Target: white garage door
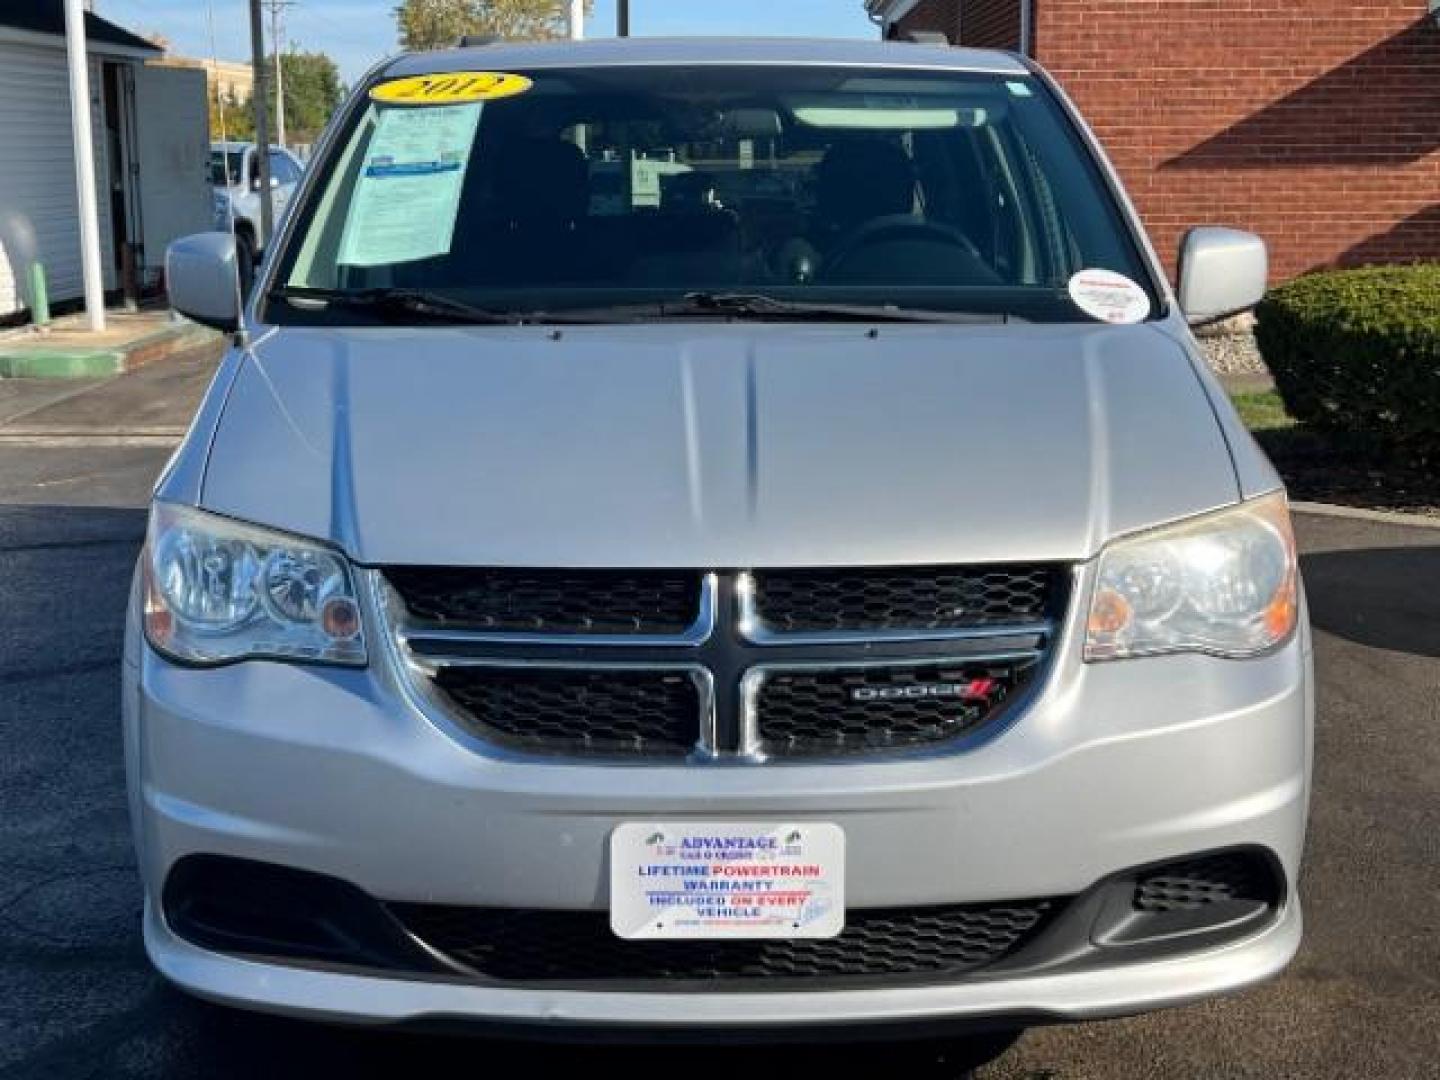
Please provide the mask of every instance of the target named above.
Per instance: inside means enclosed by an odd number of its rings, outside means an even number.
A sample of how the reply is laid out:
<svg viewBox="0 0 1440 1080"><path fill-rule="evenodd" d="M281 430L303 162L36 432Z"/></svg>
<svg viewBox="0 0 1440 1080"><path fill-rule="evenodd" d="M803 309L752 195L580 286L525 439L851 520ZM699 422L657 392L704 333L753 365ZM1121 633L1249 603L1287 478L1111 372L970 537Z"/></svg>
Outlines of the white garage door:
<svg viewBox="0 0 1440 1080"><path fill-rule="evenodd" d="M81 261L69 105L68 73L64 48L0 42L0 317L29 306L29 265L37 259L46 266L52 300L73 299L83 294ZM100 81L99 62L91 59L92 114L98 191L108 190L102 178L108 175L99 95ZM108 200L100 198L100 229L106 288L115 287Z"/></svg>

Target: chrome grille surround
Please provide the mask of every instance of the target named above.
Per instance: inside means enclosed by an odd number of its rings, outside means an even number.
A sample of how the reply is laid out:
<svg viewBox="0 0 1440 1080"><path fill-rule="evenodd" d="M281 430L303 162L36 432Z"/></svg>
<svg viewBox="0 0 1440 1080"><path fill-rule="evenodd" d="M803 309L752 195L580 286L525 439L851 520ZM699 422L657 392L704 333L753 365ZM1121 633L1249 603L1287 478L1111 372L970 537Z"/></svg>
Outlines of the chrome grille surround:
<svg viewBox="0 0 1440 1080"><path fill-rule="evenodd" d="M465 629L416 621L379 569L366 570L372 610L386 632L379 635L413 705L463 740L488 753L590 761L607 758L631 764L709 764L851 762L962 751L1003 731L1043 684L1060 622L1071 591L1072 571L1054 567L1055 588L1047 619L1009 625L780 632L766 626L755 604L754 577L748 572L695 572L700 582L695 620L682 634L545 633ZM827 751L819 740L811 750L766 745L760 691L778 673L1008 665L1019 673L999 702L973 722L953 725L954 734L897 743L886 739ZM585 717L584 728L600 737L575 740L516 739L492 730L442 690L439 672L456 668L518 672L645 672L658 675L682 673L694 680L699 713L693 720L694 741L688 752L676 746L620 752L603 733L603 718Z"/></svg>

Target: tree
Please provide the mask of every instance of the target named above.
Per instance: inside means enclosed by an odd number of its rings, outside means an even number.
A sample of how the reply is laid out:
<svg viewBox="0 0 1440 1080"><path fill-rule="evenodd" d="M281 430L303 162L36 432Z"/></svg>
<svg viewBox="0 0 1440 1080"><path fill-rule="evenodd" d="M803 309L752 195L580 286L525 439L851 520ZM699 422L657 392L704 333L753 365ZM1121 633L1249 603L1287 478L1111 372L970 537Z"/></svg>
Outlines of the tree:
<svg viewBox="0 0 1440 1080"><path fill-rule="evenodd" d="M336 63L323 53L294 51L281 54L287 122L287 140L296 143L313 143L343 100L345 92ZM223 96L223 103L212 94L209 104L211 138L219 139L222 130L220 112L223 105L225 136L232 141L251 141L255 134L253 96L241 100L232 91ZM272 138L276 131L276 117L273 99L274 87L273 76L268 83L272 95L267 110ZM273 55L267 59L267 74L273 75Z"/></svg>
<svg viewBox="0 0 1440 1080"><path fill-rule="evenodd" d="M563 0L403 0L394 10L401 45L405 50L422 51L450 47L465 34L492 35L514 40L540 40L561 37L566 33L568 6ZM587 0L587 11L592 1Z"/></svg>
<svg viewBox="0 0 1440 1080"><path fill-rule="evenodd" d="M219 140L223 131L225 138L234 141L247 141L253 139L254 131L253 111L249 99L241 99L231 90L221 95L222 101L214 94L210 94L209 105L211 139Z"/></svg>
<svg viewBox="0 0 1440 1080"><path fill-rule="evenodd" d="M331 58L321 52L286 52L281 55L288 136L294 142L309 143L314 142L344 98L344 88L341 82L338 68Z"/></svg>

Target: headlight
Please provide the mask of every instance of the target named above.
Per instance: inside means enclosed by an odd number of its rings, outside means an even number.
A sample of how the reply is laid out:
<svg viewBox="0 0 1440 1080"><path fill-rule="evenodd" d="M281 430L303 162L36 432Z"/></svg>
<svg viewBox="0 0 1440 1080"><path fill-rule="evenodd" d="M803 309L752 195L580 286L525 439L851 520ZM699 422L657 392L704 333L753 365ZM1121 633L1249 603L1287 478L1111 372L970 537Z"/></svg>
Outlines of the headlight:
<svg viewBox="0 0 1440 1080"><path fill-rule="evenodd" d="M1234 658L1259 654L1285 640L1295 628L1298 611L1298 575L1295 544L1284 492L1277 492L1230 509L1114 542L1102 552L1087 622L1085 660L1096 661L1173 652L1198 652Z"/></svg>
<svg viewBox="0 0 1440 1080"><path fill-rule="evenodd" d="M172 658L191 663L211 664L255 657L267 657L361 665L367 660L362 625L351 569L342 555L322 545L180 506L158 502L153 505L143 561L146 636L152 646Z"/></svg>

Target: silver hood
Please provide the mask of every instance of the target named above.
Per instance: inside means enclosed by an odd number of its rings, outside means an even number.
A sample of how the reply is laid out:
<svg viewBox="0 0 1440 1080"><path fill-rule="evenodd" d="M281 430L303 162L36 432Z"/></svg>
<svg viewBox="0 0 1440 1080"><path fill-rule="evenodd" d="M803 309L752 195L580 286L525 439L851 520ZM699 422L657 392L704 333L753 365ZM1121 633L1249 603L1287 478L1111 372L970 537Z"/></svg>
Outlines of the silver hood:
<svg viewBox="0 0 1440 1080"><path fill-rule="evenodd" d="M208 509L310 536L333 539L361 563L731 567L1083 559L1112 536L1232 503L1239 497L1235 470L1212 408L1180 343L1150 326L939 326L817 326L668 324L567 329L276 330L253 349L232 385L212 446L199 501Z"/></svg>

